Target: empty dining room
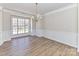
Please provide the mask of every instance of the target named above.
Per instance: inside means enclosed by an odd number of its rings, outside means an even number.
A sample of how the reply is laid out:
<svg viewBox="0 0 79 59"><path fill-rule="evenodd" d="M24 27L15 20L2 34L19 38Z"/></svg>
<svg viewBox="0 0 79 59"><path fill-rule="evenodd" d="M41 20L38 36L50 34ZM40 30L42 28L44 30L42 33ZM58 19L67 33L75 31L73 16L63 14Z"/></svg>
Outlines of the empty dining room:
<svg viewBox="0 0 79 59"><path fill-rule="evenodd" d="M79 23L78 19L79 15L78 17L79 11L79 4L77 3L0 3L0 56L78 56L79 54L79 39L78 35L79 29Z"/></svg>

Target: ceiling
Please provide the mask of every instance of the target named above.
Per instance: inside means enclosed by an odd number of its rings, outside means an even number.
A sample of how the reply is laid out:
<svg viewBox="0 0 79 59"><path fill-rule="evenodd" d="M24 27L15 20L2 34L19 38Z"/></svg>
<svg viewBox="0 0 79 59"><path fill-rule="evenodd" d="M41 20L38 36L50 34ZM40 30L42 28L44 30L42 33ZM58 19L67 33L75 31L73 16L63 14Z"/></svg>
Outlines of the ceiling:
<svg viewBox="0 0 79 59"><path fill-rule="evenodd" d="M15 10L24 11L34 14L35 12L35 3L0 3L0 7L1 5L2 7ZM71 3L38 3L38 10L39 14L44 14L57 9L67 6L73 4Z"/></svg>

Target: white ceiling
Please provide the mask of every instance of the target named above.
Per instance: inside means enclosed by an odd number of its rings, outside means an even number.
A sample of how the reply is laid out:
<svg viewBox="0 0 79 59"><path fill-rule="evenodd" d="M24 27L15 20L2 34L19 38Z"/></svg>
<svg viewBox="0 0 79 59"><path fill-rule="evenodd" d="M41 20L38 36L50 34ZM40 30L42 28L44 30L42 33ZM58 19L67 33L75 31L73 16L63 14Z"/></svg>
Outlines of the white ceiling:
<svg viewBox="0 0 79 59"><path fill-rule="evenodd" d="M33 15L35 12L35 3L0 3L0 7L1 6L5 8L16 10L25 11L31 12ZM40 14L44 14L51 11L64 7L72 4L73 3L39 3L38 5L38 9Z"/></svg>

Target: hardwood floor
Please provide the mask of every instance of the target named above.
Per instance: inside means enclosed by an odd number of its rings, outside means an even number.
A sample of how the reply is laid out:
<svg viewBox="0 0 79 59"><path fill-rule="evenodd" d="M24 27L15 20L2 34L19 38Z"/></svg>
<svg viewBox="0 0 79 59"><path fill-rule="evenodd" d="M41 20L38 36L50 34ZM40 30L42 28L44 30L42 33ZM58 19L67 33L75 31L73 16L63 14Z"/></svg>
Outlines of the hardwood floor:
<svg viewBox="0 0 79 59"><path fill-rule="evenodd" d="M0 55L3 56L76 56L77 55L76 50L76 49L67 45L62 44L55 41L44 38L41 37L41 38L34 36L27 36L29 37L25 37L15 38L10 41L5 42L1 47L0 45Z"/></svg>

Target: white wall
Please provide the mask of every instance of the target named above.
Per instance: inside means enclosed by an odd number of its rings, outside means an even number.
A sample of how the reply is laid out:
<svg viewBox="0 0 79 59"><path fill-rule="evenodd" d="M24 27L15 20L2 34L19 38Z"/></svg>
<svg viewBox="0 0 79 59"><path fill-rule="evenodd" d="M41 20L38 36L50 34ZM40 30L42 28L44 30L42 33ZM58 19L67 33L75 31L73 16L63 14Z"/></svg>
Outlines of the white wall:
<svg viewBox="0 0 79 59"><path fill-rule="evenodd" d="M43 33L44 21L44 16L40 16L43 17L37 21L36 24L36 35L40 37L41 37Z"/></svg>
<svg viewBox="0 0 79 59"><path fill-rule="evenodd" d="M0 46L2 43L2 7L0 7Z"/></svg>
<svg viewBox="0 0 79 59"><path fill-rule="evenodd" d="M78 17L78 23L77 21L78 25L78 38L77 36L78 40L77 39L78 43L78 53L79 51L79 2L77 6L78 6L78 15L77 13Z"/></svg>
<svg viewBox="0 0 79 59"><path fill-rule="evenodd" d="M69 45L75 47L77 47L77 42L76 38L77 34L77 8L75 4L69 6L67 6L63 8L50 12L45 15L45 18L43 24L44 22L44 29L43 27L44 32L43 36L52 40L53 40Z"/></svg>

